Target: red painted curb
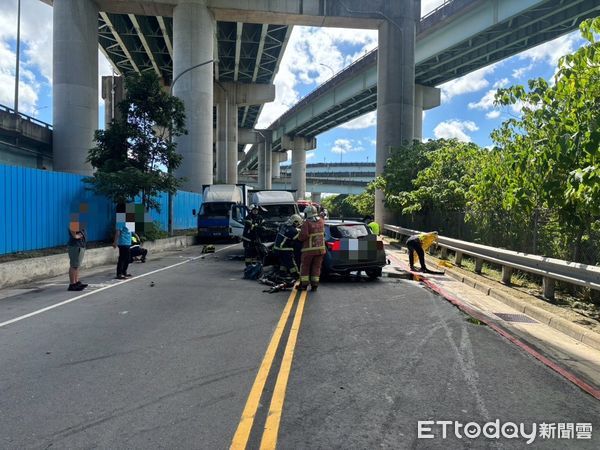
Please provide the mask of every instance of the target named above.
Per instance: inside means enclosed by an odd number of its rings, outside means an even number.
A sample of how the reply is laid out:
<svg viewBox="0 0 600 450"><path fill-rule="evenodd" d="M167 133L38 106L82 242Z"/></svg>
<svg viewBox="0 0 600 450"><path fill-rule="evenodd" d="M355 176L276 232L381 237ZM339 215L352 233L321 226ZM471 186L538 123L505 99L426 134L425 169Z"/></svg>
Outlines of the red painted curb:
<svg viewBox="0 0 600 450"><path fill-rule="evenodd" d="M486 316L480 313L437 285L429 279L419 274L417 274L415 279L422 282L432 290L461 310L480 321L538 360L548 367L556 372L596 399L600 400L600 389L595 388L566 369L543 355L510 333L493 322ZM397 263L403 265L395 255L388 255Z"/></svg>

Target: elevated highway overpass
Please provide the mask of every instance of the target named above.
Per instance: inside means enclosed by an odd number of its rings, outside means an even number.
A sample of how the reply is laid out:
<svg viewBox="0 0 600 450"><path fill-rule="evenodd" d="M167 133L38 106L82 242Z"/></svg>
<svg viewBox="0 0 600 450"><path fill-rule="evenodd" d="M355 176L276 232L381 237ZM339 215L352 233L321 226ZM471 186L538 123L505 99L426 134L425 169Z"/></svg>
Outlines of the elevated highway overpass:
<svg viewBox="0 0 600 450"><path fill-rule="evenodd" d="M307 164L306 169L306 190L314 196L324 193L349 194L359 194L363 192L368 184L374 180L376 167L375 163L371 163L354 162L352 163L325 163ZM276 189L287 190L292 189L292 171L290 165L281 166L280 176L273 178L271 188ZM240 174L240 182L247 184L254 187L259 187L257 170L248 170Z"/></svg>
<svg viewBox="0 0 600 450"><path fill-rule="evenodd" d="M245 158L243 167L258 168L259 184L268 186L277 170L273 167L272 142L276 150L292 150L294 172L291 177L299 193L305 190L303 175L305 150L315 147L315 135L378 107L377 172L382 170L390 148L419 136L420 109L436 105L434 86L574 29L581 20L598 13L600 7L596 0L453 0L419 21L419 0L371 0L367 6L363 0L289 0L282 2L223 0L42 0L54 6L53 99L55 170L90 173L91 169L85 161L97 122L98 77L96 52L98 43L121 74L153 71L185 102L189 134L178 139L179 149L186 161L177 174L188 178L185 189L195 191L210 182L236 182L238 174L239 128L253 128L262 104L273 97L273 79L293 25L333 26L378 29L380 46L377 52L352 66L353 74L344 71L313 93L266 130L257 130L263 138L263 152L254 152ZM376 216L385 213L379 195ZM216 158L213 157L213 135L217 135ZM256 164L262 153L263 165Z"/></svg>
<svg viewBox="0 0 600 450"><path fill-rule="evenodd" d="M600 4L594 0L578 0L566 2L559 0L506 0L499 2L476 0L454 0L444 5L421 19L418 30L415 52L415 81L418 85L415 101L414 138L421 138L421 111L439 105L439 94L427 88L436 86L574 30L582 20L597 15L600 11ZM315 146L314 137L348 121L377 109L378 53L376 49L338 73L301 100L268 127L272 134L272 152L278 152L293 149L295 142L304 142L307 149ZM258 146L254 145L239 165L242 170L255 168L259 165Z"/></svg>

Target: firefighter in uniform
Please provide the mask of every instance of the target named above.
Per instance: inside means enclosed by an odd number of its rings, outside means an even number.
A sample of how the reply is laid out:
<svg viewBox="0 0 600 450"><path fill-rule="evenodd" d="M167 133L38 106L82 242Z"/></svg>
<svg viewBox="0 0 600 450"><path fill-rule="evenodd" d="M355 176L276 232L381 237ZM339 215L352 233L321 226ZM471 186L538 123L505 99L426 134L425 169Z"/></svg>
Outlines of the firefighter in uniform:
<svg viewBox="0 0 600 450"><path fill-rule="evenodd" d="M279 229L274 244L274 250L280 264L280 267L289 273L293 278L297 279L299 275L298 267L296 263L294 255L295 245L299 236L299 228L302 224L302 219L299 215L295 214L288 219L286 223L282 224Z"/></svg>
<svg viewBox="0 0 600 450"><path fill-rule="evenodd" d="M262 217L259 213L259 207L252 204L250 212L246 217L244 223L244 228L242 237L244 249L245 265L248 266L257 262L257 257L258 253L256 247L256 241L258 238L259 228L263 221Z"/></svg>
<svg viewBox="0 0 600 450"><path fill-rule="evenodd" d="M301 290L307 289L309 282L311 286L311 291L316 291L319 285L321 268L325 252L324 223L323 219L319 216L315 207L311 206L307 206L304 212L306 217L300 231L299 238L303 243L301 258L301 268L300 285L296 287Z"/></svg>

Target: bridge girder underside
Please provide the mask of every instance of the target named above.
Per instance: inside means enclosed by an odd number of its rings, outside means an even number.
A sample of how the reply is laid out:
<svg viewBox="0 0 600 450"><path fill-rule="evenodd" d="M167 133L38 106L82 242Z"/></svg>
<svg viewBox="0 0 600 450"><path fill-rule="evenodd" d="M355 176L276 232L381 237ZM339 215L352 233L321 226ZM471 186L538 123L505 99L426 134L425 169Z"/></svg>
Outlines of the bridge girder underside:
<svg viewBox="0 0 600 450"><path fill-rule="evenodd" d="M315 116L308 122L296 129L292 135L310 136L314 136L376 109L377 97L377 91L376 87L372 87L345 101L335 105L327 111ZM281 139L273 142L273 151L284 151L281 147Z"/></svg>
<svg viewBox="0 0 600 450"><path fill-rule="evenodd" d="M573 1L551 0L529 10L513 19L496 24L493 28L484 32L426 60L418 63L415 76L417 83L429 86L435 86L467 74L475 70L519 53L525 50L556 38L573 30L585 19L597 16L600 12L600 5L597 0L577 0Z"/></svg>
<svg viewBox="0 0 600 450"><path fill-rule="evenodd" d="M130 14L114 14L101 12L99 16L99 42L101 49L116 69L120 75L153 71L162 79L165 85L169 85L173 77L173 21L172 17L145 16ZM291 27L284 25L217 21L216 28L214 59L219 62L214 65L215 80L225 82L272 84L291 31ZM254 128L263 105L249 105L238 108L238 123L240 128ZM216 113L214 119L216 128Z"/></svg>

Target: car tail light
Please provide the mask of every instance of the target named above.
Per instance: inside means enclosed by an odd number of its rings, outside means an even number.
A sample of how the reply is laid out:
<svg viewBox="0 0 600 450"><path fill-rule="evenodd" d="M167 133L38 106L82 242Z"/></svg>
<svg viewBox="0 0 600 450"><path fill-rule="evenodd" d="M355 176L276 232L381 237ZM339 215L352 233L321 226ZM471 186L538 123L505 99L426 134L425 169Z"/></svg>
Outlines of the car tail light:
<svg viewBox="0 0 600 450"><path fill-rule="evenodd" d="M378 240L377 242L376 240L376 246L377 250L384 250L384 245L383 241Z"/></svg>
<svg viewBox="0 0 600 450"><path fill-rule="evenodd" d="M327 242L326 244L328 248L332 251L339 251L341 247L340 240L332 242Z"/></svg>

